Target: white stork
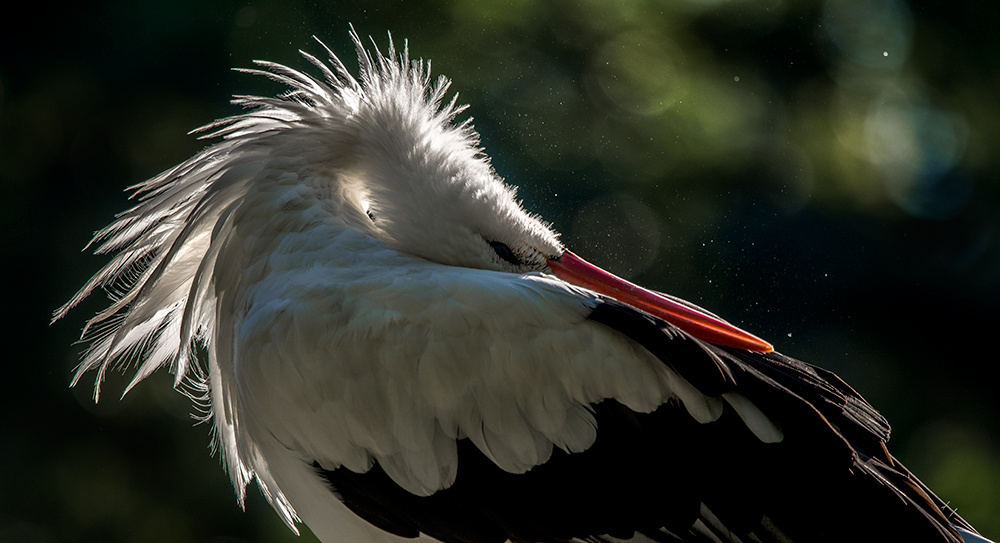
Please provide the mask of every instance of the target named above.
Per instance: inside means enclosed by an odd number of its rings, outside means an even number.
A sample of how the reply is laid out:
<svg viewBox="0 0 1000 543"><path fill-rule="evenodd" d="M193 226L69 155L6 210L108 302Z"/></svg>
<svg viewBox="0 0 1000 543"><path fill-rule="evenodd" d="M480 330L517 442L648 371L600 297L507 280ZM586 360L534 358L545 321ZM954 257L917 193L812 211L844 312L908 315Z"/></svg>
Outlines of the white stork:
<svg viewBox="0 0 1000 543"><path fill-rule="evenodd" d="M324 543L439 541L450 543L664 541L762 542L865 541L952 542L985 540L886 451L889 426L878 412L834 374L771 351L769 344L686 302L637 287L592 266L565 249L550 226L525 210L489 163L469 122L453 123L464 107L442 102L450 82L441 77L432 83L428 66L392 49L368 51L352 29L361 75L355 79L331 51L328 65L303 52L323 78L268 62L251 71L287 85L291 91L277 98L239 96L233 101L248 111L201 128L205 138L222 138L192 158L137 186L138 204L95 235L99 253L117 253L54 317L58 318L100 286L113 293L111 305L88 322L83 335L92 342L72 382L96 368L95 400L107 366L122 358L142 361L128 389L161 366L170 366L177 386L205 403L240 502L253 479L289 528L304 521Z"/></svg>

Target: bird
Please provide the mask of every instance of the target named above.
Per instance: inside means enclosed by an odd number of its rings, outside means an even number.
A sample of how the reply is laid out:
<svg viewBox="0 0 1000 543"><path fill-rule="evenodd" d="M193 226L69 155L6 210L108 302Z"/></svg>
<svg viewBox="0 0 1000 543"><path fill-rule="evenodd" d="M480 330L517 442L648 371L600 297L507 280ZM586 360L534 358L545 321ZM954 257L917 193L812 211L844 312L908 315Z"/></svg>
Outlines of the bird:
<svg viewBox="0 0 1000 543"><path fill-rule="evenodd" d="M359 67L356 76L318 39L328 61L301 51L308 71L260 60L243 72L269 78L288 89L278 96L235 95L233 103L244 111L192 131L213 143L186 161L132 188L137 203L95 234L90 246L111 258L52 318L56 321L98 289L107 291L112 302L83 326L87 348L71 382L95 370L94 401L109 366L137 366L123 394L161 367L172 372L176 389L192 398L213 426L213 438L241 505L252 482L293 532L303 522L325 543L786 542L868 541L987 542L888 451L889 422L834 373L778 353L770 343L685 300L630 283L587 262L566 248L552 225L530 212L494 168L476 132L445 77L431 78L430 64L389 43L384 55L374 40L367 47L351 26Z"/></svg>

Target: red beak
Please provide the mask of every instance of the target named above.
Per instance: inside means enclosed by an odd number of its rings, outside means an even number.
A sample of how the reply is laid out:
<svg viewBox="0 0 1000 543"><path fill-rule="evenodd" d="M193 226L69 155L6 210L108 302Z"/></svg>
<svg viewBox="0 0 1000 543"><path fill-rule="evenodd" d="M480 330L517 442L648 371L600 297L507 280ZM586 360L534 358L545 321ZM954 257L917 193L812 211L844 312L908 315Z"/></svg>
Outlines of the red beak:
<svg viewBox="0 0 1000 543"><path fill-rule="evenodd" d="M773 348L771 344L722 320L638 286L605 271L589 263L567 250L558 258L546 261L554 275L567 282L605 295L664 320L694 337L714 344L759 352L772 352Z"/></svg>

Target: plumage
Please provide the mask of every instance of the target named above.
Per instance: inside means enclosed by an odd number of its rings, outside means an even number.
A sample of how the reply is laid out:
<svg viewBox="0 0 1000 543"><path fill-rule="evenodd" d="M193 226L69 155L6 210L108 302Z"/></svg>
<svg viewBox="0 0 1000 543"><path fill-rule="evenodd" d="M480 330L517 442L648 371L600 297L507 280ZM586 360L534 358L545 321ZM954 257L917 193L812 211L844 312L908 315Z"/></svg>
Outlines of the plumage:
<svg viewBox="0 0 1000 543"><path fill-rule="evenodd" d="M331 51L329 65L303 53L323 78L264 61L253 70L290 88L279 98L240 96L234 101L248 111L201 128L202 137L220 140L189 160L135 187L138 203L95 236L98 253L118 253L56 315L57 319L100 286L112 293L112 304L88 323L84 333L91 344L72 381L96 369L95 400L105 372L116 360L134 358L140 363L129 387L166 365L180 387L205 404L239 499L253 480L292 530L302 520L324 541L363 543L421 537L448 542L665 541L823 541L866 540L956 541L974 531L887 452L888 422L836 375L771 351L766 343L681 300L620 283L609 292L573 281L575 261L549 225L525 211L491 166L470 123L454 123L464 108L444 101L448 80L431 80L428 66L390 48L386 54L367 50L352 31L361 66L355 79ZM678 321L643 303L675 307Z"/></svg>

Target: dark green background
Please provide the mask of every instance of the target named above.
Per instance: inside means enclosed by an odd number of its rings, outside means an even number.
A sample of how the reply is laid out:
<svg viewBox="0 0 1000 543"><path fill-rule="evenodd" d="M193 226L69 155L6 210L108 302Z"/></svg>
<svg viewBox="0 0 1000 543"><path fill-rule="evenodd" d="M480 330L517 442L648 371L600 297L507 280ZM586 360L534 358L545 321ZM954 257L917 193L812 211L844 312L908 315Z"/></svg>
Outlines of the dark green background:
<svg viewBox="0 0 1000 543"><path fill-rule="evenodd" d="M310 36L320 37L354 67L347 23L384 46L386 29L453 81L501 175L519 187L527 207L553 222L576 253L638 282L685 297L774 342L780 351L838 371L895 424L890 449L986 535L1000 539L1000 401L996 392L998 303L1000 299L1000 144L1000 35L997 3L827 1L521 2L213 2L82 2L25 16L8 11L0 32L0 222L5 292L0 447L0 541L296 541L251 487L246 514L240 512L218 458L209 457L209 426L192 426L190 405L162 371L118 401L126 378L113 376L100 406L90 401L92 374L75 390L66 388L81 347L72 345L86 318L102 307L99 295L50 328L47 318L107 259L79 252L95 231L128 205L123 190L190 156L204 145L186 131L239 110L227 103L231 93L279 93L274 83L228 70L264 58L306 68L296 49L322 53Z"/></svg>

